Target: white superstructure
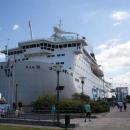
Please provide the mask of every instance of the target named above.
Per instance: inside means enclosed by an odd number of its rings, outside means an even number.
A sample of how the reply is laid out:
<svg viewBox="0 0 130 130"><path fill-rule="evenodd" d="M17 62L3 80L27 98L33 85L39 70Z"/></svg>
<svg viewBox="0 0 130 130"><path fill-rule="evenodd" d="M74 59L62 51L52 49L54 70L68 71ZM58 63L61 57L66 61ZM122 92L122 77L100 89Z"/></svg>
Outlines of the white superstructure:
<svg viewBox="0 0 130 130"><path fill-rule="evenodd" d="M57 76L55 71L51 69L55 64L61 64L62 66L60 74L60 86L64 86L64 90L59 93L62 98L71 98L74 93L81 93L82 91L86 94L95 99L104 97L105 93L105 83L103 77L103 73L100 68L96 61L95 57L93 53L89 54L85 48L87 45L85 38L80 36L76 33L69 32L65 32L61 29L57 27L54 27L54 34L50 38L46 39L40 39L27 41L19 43L17 48L11 49L2 52L7 55L8 62L0 62L0 91L5 98L11 103L15 101L16 95L18 101L22 101L24 105L25 104L29 104L40 96L45 94L49 94L56 95ZM81 89L83 84L83 90Z"/></svg>

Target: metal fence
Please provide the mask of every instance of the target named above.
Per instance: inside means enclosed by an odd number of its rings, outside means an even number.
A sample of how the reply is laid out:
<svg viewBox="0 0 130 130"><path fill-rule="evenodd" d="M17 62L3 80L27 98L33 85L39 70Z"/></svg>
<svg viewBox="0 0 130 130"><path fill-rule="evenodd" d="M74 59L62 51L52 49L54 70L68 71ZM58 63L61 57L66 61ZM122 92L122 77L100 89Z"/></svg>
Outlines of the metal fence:
<svg viewBox="0 0 130 130"><path fill-rule="evenodd" d="M38 121L45 120L54 120L52 121L56 120L57 112L58 111L54 112L51 112L51 108L45 108L41 110L34 110L31 108L25 108L20 111L10 111L6 112L4 116L2 117L6 118L19 119L28 120L26 119L31 120L40 120ZM60 108L59 113L60 111L60 119L64 119L65 115L68 114L72 117L72 118L76 116L77 117L79 116L80 117L84 115L81 109L77 108L73 109L75 108L65 108L67 109Z"/></svg>

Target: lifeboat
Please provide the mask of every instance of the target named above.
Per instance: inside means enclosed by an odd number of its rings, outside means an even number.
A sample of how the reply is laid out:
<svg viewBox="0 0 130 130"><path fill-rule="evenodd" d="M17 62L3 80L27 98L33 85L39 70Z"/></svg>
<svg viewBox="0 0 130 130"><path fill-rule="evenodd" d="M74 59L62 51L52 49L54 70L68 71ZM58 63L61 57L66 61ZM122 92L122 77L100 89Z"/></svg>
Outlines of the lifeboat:
<svg viewBox="0 0 130 130"><path fill-rule="evenodd" d="M103 77L104 76L103 72L99 67L97 64L91 64L91 69L94 74L99 77Z"/></svg>

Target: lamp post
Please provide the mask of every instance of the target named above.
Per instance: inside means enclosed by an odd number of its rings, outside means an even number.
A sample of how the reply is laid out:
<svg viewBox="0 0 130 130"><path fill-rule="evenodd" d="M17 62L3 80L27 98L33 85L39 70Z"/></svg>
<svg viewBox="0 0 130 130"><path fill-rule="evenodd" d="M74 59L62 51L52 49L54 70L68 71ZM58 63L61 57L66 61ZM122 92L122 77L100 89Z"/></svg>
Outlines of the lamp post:
<svg viewBox="0 0 130 130"><path fill-rule="evenodd" d="M59 76L62 68L62 65L58 64L55 64L57 65L53 65L52 68L51 66L52 70L56 71L57 75L57 88L56 86L57 94L57 120L58 124L60 120L59 115L60 117L59 104L60 94L59 96L60 92L59 80Z"/></svg>
<svg viewBox="0 0 130 130"><path fill-rule="evenodd" d="M80 77L82 86L82 92L81 93L83 97L84 89L84 79L87 77Z"/></svg>
<svg viewBox="0 0 130 130"><path fill-rule="evenodd" d="M16 82L15 87L15 99L16 109L17 111L18 105L18 82Z"/></svg>

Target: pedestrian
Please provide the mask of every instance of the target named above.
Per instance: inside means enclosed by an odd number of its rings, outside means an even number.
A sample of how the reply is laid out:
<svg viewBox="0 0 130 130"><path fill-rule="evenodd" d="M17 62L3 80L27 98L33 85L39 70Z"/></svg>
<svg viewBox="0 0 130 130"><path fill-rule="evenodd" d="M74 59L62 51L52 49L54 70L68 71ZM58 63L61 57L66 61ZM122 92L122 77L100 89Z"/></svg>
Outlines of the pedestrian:
<svg viewBox="0 0 130 130"><path fill-rule="evenodd" d="M51 111L53 118L53 123L55 121L55 117L56 109L55 105L52 105Z"/></svg>
<svg viewBox="0 0 130 130"><path fill-rule="evenodd" d="M20 115L20 111L17 109L16 108L15 115L17 117L21 116Z"/></svg>
<svg viewBox="0 0 130 130"><path fill-rule="evenodd" d="M23 107L22 102L18 102L18 106L20 111L22 111L22 105Z"/></svg>
<svg viewBox="0 0 130 130"><path fill-rule="evenodd" d="M118 109L119 109L119 106L118 101L116 104Z"/></svg>
<svg viewBox="0 0 130 130"><path fill-rule="evenodd" d="M118 102L120 112L122 112L123 104L123 102L121 101Z"/></svg>
<svg viewBox="0 0 130 130"><path fill-rule="evenodd" d="M124 110L126 113L127 105L126 101L125 100L123 103Z"/></svg>
<svg viewBox="0 0 130 130"><path fill-rule="evenodd" d="M4 118L5 116L5 111L2 107L1 112L1 118Z"/></svg>
<svg viewBox="0 0 130 130"><path fill-rule="evenodd" d="M16 105L13 101L13 110L16 110Z"/></svg>
<svg viewBox="0 0 130 130"><path fill-rule="evenodd" d="M84 105L85 116L85 120L84 120L86 123L86 119L88 116L90 122L91 120L91 114L92 110L91 112L91 107L89 103L88 103Z"/></svg>

